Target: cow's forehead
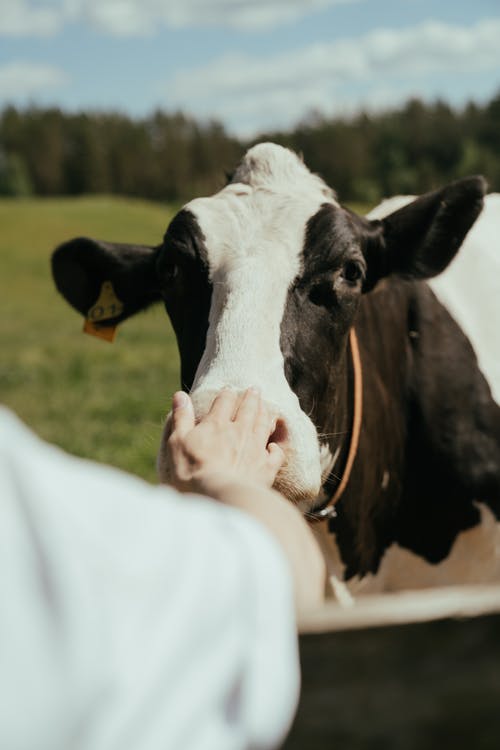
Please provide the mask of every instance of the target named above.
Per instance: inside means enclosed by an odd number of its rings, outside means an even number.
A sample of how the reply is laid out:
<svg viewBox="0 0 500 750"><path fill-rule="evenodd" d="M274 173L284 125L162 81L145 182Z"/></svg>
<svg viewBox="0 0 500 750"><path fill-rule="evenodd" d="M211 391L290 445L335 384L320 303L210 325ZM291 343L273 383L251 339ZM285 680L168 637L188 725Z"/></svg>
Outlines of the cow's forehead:
<svg viewBox="0 0 500 750"><path fill-rule="evenodd" d="M310 172L301 159L292 151L273 143L261 143L248 150L235 171L232 178L232 183L242 183L257 188L272 190L279 192L315 193L322 196L323 200L335 200L335 194L320 177Z"/></svg>
<svg viewBox="0 0 500 750"><path fill-rule="evenodd" d="M270 266L288 266L290 273L298 272L307 224L325 202L336 204L334 192L318 177L310 172L296 154L280 146L265 143L254 147L248 151L236 170L230 183L222 190L211 197L195 199L185 207L194 216L205 239L205 243L211 275L221 269L230 270L233 265L252 260L263 261Z"/></svg>

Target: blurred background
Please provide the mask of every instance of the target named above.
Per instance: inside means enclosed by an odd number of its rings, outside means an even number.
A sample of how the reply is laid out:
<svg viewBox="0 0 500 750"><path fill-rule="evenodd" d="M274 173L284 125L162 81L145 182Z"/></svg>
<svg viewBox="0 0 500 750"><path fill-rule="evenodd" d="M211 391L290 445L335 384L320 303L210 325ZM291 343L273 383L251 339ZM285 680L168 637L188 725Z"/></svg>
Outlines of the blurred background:
<svg viewBox="0 0 500 750"><path fill-rule="evenodd" d="M363 213L383 198L397 193L420 193L466 174L484 173L492 190L500 190L500 8L497 0L447 0L437 3L426 0L179 0L0 0L0 399L44 437L77 454L112 463L155 481L154 459L165 412L178 381L177 347L165 314L159 307L124 324L113 345L81 335L82 321L55 293L48 263L53 247L72 236L83 235L124 242L159 243L172 214L186 200L219 189L247 146L268 138L303 153L307 166L320 173L346 203Z"/></svg>

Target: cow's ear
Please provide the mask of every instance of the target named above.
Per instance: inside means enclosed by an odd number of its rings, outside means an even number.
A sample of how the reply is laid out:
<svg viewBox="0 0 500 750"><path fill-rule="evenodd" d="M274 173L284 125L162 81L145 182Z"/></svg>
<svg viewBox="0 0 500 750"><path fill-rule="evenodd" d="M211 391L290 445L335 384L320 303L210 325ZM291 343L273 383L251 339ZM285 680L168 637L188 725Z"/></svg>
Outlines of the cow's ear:
<svg viewBox="0 0 500 750"><path fill-rule="evenodd" d="M439 190L423 195L379 221L370 222L366 246L367 274L364 291L369 291L379 279L394 273L407 279L425 279L433 277L445 269L454 257L470 229L481 212L486 188L486 181L480 175L459 180Z"/></svg>
<svg viewBox="0 0 500 750"><path fill-rule="evenodd" d="M103 242L87 238L76 238L59 246L52 255L52 272L57 289L74 308L84 316L106 326L115 325L160 299L160 293L156 276L156 259L158 248L125 244Z"/></svg>

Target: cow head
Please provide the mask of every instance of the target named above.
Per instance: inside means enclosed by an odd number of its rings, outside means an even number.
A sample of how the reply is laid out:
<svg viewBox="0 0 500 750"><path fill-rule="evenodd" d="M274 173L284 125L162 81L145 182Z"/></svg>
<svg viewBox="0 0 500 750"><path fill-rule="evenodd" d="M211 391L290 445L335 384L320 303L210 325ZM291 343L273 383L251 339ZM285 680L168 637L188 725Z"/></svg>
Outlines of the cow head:
<svg viewBox="0 0 500 750"><path fill-rule="evenodd" d="M61 245L53 255L53 272L58 289L84 316L94 304L104 281L110 281L124 308L106 323L115 324L154 302L163 300L176 334L180 352L182 387L191 392L198 418L208 410L216 394L226 385L238 390L257 385L277 416L277 429L273 439L284 444L287 460L277 478L276 487L291 499L309 508L318 496L321 483L320 407L324 408L345 361L346 341L362 294L371 291L380 279L391 274L422 279L438 274L451 261L481 209L485 183L480 177L468 178L421 197L380 221L369 221L340 206L333 191L290 150L266 142L249 149L225 189L212 196L191 201L173 219L161 244L153 248L77 239ZM161 478L166 479L161 445L158 464Z"/></svg>

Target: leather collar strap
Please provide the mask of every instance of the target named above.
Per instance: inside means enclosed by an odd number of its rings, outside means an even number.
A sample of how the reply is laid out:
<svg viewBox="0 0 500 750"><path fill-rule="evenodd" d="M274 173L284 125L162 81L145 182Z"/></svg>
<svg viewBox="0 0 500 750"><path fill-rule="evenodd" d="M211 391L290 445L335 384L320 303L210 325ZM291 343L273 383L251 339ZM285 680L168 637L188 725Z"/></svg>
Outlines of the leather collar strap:
<svg viewBox="0 0 500 750"><path fill-rule="evenodd" d="M358 342L354 328L351 328L349 335L350 347L353 366L354 390L354 397L353 418L350 444L347 458L343 474L340 482L335 492L323 508L316 510L309 511L306 515L306 519L312 523L325 520L336 515L335 507L342 496L349 481L358 448L362 421L363 397L363 387L362 368Z"/></svg>

